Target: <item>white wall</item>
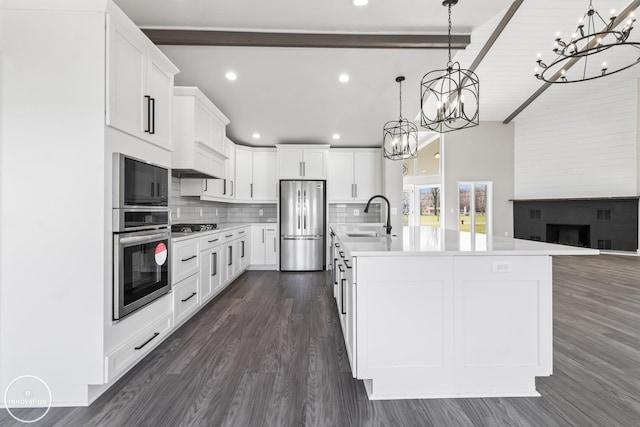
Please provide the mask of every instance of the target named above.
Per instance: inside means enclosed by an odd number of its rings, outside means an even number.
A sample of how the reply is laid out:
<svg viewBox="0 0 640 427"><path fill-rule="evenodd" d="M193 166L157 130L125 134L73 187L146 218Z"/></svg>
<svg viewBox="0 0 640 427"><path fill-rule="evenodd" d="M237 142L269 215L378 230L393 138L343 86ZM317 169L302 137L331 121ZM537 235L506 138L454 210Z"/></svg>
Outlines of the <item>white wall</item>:
<svg viewBox="0 0 640 427"><path fill-rule="evenodd" d="M509 200L513 198L514 190L514 166L513 162L514 124L506 125L499 122L481 122L478 127L444 134L442 146L443 154L443 186L445 217L445 229L457 229L458 187L459 181L489 181L493 183L493 234L513 237L513 205Z"/></svg>
<svg viewBox="0 0 640 427"><path fill-rule="evenodd" d="M402 229L403 183L402 167L403 161L396 161L383 158L382 175L383 173L382 193L389 201L391 212L391 219L390 223L392 227L392 234L396 234L401 235ZM381 220L386 222L386 206L383 201L380 206L381 211L380 216Z"/></svg>
<svg viewBox="0 0 640 427"><path fill-rule="evenodd" d="M619 81L608 78L600 81L578 83L568 88L553 86L526 110L516 119L515 138L515 198L546 198L632 196L637 194L638 182L637 134L638 102L638 84L636 80Z"/></svg>

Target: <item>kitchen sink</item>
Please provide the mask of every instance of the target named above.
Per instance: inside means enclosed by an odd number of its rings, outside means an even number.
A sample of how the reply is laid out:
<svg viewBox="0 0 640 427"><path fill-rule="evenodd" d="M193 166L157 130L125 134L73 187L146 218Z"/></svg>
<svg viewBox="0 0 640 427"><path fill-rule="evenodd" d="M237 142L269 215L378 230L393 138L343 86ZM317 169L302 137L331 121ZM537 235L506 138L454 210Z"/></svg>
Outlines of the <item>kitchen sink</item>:
<svg viewBox="0 0 640 427"><path fill-rule="evenodd" d="M355 231L351 232L346 232L347 236L352 237L378 237L382 235L377 232L373 231Z"/></svg>

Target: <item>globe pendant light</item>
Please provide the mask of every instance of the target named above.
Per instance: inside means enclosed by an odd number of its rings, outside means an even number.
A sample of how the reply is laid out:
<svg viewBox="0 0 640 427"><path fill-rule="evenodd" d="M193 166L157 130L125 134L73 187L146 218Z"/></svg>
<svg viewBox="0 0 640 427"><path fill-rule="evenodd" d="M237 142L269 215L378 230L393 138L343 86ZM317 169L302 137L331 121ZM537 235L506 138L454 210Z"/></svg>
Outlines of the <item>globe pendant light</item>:
<svg viewBox="0 0 640 427"><path fill-rule="evenodd" d="M418 131L417 126L402 116L402 82L406 78L403 76L399 76L394 80L399 83L399 101L400 105L399 116L399 120L395 121L390 121L385 124L383 130L383 153L384 157L393 160L400 160L416 158L418 149Z"/></svg>
<svg viewBox="0 0 640 427"><path fill-rule="evenodd" d="M477 76L473 71L461 68L458 62L453 63L451 59L451 6L457 4L458 0L445 0L442 4L448 7L448 35L449 39L448 48L449 58L446 69L431 71L424 76L421 83L421 126L436 132L443 133L473 127L479 125L479 81Z"/></svg>
<svg viewBox="0 0 640 427"><path fill-rule="evenodd" d="M537 63L539 67L535 69L534 76L547 83L571 83L592 80L613 74L622 71L639 63L640 59L639 53L640 43L628 40L635 22L632 12L626 17L616 16L613 10L607 22L594 8L591 0L588 10L580 20L578 26L570 39L562 39L561 34L556 34L553 51L556 57L548 66L542 60L542 55L538 54ZM614 29L623 19L627 19L623 28L619 30ZM607 65L607 56L616 59ZM601 30L595 27L601 25ZM575 65L574 70L568 70ZM614 50L617 55L613 57ZM594 55L601 59L597 60Z"/></svg>

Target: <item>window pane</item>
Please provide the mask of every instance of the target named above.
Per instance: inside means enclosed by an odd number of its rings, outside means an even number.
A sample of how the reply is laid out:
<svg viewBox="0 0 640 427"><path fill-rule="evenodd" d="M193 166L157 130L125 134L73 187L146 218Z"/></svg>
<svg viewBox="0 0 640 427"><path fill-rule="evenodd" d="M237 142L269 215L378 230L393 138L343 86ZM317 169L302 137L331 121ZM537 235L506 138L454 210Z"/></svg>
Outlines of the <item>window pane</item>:
<svg viewBox="0 0 640 427"><path fill-rule="evenodd" d="M432 186L428 187L420 187L420 204L421 226L427 226L440 227L440 208L441 190L440 186Z"/></svg>
<svg viewBox="0 0 640 427"><path fill-rule="evenodd" d="M475 184L475 229L476 234L486 234L487 222L487 184Z"/></svg>
<svg viewBox="0 0 640 427"><path fill-rule="evenodd" d="M459 231L471 232L471 219L470 215L471 205L471 186L468 184L459 184Z"/></svg>
<svg viewBox="0 0 640 427"><path fill-rule="evenodd" d="M409 225L410 215L411 209L410 209L412 193L410 190L405 188L403 191L403 226L407 226Z"/></svg>

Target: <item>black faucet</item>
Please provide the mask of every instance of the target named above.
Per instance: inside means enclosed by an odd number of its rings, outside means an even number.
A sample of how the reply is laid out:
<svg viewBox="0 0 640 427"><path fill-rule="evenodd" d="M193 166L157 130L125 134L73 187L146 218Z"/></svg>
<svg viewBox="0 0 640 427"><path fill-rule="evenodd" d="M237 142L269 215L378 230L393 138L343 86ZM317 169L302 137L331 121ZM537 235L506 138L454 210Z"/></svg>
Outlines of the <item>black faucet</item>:
<svg viewBox="0 0 640 427"><path fill-rule="evenodd" d="M368 201L366 206L364 210L364 213L368 213L369 208L371 203L373 199L377 198L381 198L385 200L387 205L387 220L385 228L386 228L386 234L391 234L391 230L392 228L390 224L390 203L386 197L382 195L373 195Z"/></svg>

